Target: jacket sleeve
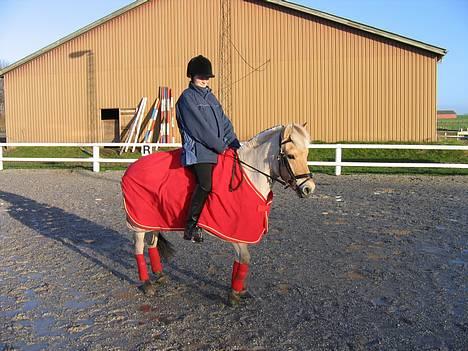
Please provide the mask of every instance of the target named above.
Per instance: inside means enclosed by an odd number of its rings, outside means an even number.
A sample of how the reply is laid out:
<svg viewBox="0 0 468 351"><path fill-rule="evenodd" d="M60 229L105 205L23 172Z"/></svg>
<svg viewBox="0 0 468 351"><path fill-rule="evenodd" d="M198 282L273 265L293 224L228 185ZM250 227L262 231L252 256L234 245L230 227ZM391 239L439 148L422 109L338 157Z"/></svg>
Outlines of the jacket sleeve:
<svg viewBox="0 0 468 351"><path fill-rule="evenodd" d="M222 153L227 147L221 135L219 138L209 126L199 110L198 109L196 104L188 95L182 95L177 103L179 111L178 117L179 117L186 132L194 139L198 142L211 149L212 149L218 153Z"/></svg>
<svg viewBox="0 0 468 351"><path fill-rule="evenodd" d="M232 147L237 149L241 146L240 145L239 141L235 133L231 122L227 116L226 116L223 111L223 118L224 136L226 143L229 147Z"/></svg>

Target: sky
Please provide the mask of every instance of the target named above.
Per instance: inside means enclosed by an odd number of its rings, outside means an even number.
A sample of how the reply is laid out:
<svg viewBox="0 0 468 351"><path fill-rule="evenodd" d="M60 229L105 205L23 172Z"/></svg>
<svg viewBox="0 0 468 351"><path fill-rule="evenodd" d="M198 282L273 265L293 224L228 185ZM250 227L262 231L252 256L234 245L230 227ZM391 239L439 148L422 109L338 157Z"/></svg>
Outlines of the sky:
<svg viewBox="0 0 468 351"><path fill-rule="evenodd" d="M294 0L295 3L342 17L447 49L448 53L438 65L437 90L437 109L452 109L461 114L468 114L468 0ZM13 63L28 55L132 2L131 0L0 0L0 63Z"/></svg>

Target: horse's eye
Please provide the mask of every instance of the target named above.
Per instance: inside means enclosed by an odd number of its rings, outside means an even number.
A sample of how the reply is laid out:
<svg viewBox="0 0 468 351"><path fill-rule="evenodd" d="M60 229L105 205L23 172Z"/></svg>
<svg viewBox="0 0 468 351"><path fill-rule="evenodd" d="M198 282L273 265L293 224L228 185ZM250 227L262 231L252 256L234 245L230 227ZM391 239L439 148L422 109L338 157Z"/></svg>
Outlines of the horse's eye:
<svg viewBox="0 0 468 351"><path fill-rule="evenodd" d="M288 159L295 159L295 156L290 154L287 155Z"/></svg>

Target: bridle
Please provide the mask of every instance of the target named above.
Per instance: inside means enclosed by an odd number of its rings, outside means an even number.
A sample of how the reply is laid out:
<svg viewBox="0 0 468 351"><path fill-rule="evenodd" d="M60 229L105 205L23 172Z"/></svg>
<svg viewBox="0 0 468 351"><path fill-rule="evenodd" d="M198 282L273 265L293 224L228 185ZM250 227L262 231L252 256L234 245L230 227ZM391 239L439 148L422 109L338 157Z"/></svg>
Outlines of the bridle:
<svg viewBox="0 0 468 351"><path fill-rule="evenodd" d="M239 183L234 188L233 183L236 171L236 164L240 163L257 172L263 175L268 178L272 182L277 182L284 186L284 190L290 187L299 193L302 185L309 180L313 179L313 174L309 172L310 173L299 174L301 175L295 175L291 167L288 159L288 155L283 151L283 145L293 141L290 137L286 140L282 142L281 133L279 139L279 153L277 157L279 168L279 174L280 178L272 176L241 160L235 150L234 157L234 162L232 170L232 176L229 188L230 192L237 190L243 181L243 176ZM282 175L281 168L283 167L286 171L288 176L286 180ZM298 186L297 180L304 179Z"/></svg>
<svg viewBox="0 0 468 351"><path fill-rule="evenodd" d="M289 137L286 141L281 141L281 133L280 136L280 150L277 158L279 163L280 170L279 172L282 179L286 188L290 187L298 192L300 190L301 186L309 180L313 179L313 175L311 172L298 175L294 174L288 159L288 155L283 151L283 145L294 141ZM286 179L282 176L281 167L285 169L287 174L290 178ZM297 181L300 179L304 179L299 185Z"/></svg>

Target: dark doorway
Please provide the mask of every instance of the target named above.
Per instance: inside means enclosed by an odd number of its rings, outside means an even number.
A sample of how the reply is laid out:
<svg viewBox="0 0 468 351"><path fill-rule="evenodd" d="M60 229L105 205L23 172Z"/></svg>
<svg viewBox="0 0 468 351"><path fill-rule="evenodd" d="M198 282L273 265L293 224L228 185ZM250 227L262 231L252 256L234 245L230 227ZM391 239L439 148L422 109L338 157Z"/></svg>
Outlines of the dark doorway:
<svg viewBox="0 0 468 351"><path fill-rule="evenodd" d="M110 108L108 109L101 109L102 142L120 142L119 133L119 118L120 112L118 108Z"/></svg>

